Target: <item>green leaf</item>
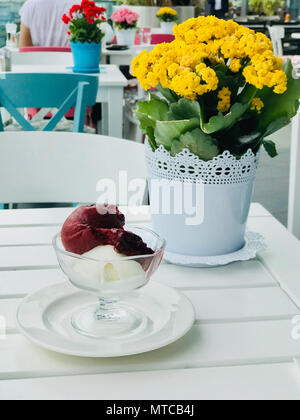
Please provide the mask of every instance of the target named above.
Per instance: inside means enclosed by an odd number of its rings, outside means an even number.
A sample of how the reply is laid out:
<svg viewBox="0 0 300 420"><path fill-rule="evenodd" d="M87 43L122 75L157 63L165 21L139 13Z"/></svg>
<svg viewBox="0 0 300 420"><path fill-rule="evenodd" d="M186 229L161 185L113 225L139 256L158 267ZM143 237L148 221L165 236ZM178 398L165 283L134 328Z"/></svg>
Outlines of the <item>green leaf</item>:
<svg viewBox="0 0 300 420"><path fill-rule="evenodd" d="M158 147L155 140L154 130L156 124L154 120L150 118L145 114L139 113L140 112L135 112L136 117L140 123L140 127L143 132L148 136L148 140L151 147L154 152Z"/></svg>
<svg viewBox="0 0 300 420"><path fill-rule="evenodd" d="M157 87L157 89L168 101L172 103L177 102L179 98L177 94L169 89L168 88L164 88L159 84Z"/></svg>
<svg viewBox="0 0 300 420"><path fill-rule="evenodd" d="M255 96L257 96L258 89L255 86L251 85L246 85L239 95L238 96L237 101L243 104L250 104L252 100Z"/></svg>
<svg viewBox="0 0 300 420"><path fill-rule="evenodd" d="M226 74L228 71L228 67L225 65L220 63L214 66L214 71L219 74ZM210 64L208 59L207 62L209 64Z"/></svg>
<svg viewBox="0 0 300 420"><path fill-rule="evenodd" d="M198 102L196 101L191 100L183 98L182 98L176 103L172 103L170 106L169 119L175 119L180 120L187 119L196 118L200 119L200 106Z"/></svg>
<svg viewBox="0 0 300 420"><path fill-rule="evenodd" d="M249 107L248 103L243 104L238 102L236 102L231 108L229 112L225 115L219 111L218 115L211 117L208 123L204 123L203 113L199 114L201 115L200 124L202 129L204 133L211 134L223 130L227 129L231 127L239 121L243 114L247 111Z"/></svg>
<svg viewBox="0 0 300 420"><path fill-rule="evenodd" d="M252 131L251 133L242 135L241 136L237 138L237 143L243 145L250 145L254 143L256 143L261 139L262 135L260 132L256 131Z"/></svg>
<svg viewBox="0 0 300 420"><path fill-rule="evenodd" d="M276 148L276 146L274 142L269 140L263 140L263 142L262 142L265 149L269 156L272 158L276 157L278 154Z"/></svg>
<svg viewBox="0 0 300 420"><path fill-rule="evenodd" d="M185 133L180 136L179 140L175 140L172 144L171 149L171 155L174 156L181 151L186 148L199 157L203 160L207 161L212 159L219 154L219 150L216 143L216 140L210 136L203 133L200 128L196 128L193 130Z"/></svg>
<svg viewBox="0 0 300 420"><path fill-rule="evenodd" d="M299 107L300 91L300 79L294 79L292 74L293 68L290 60L288 60L283 67L287 77L287 91L283 94L276 94L270 88L269 94L263 99L264 103L264 107L259 117L259 123L258 128L264 133L269 133L269 128L272 123L277 124L277 129L272 131L273 132L288 124L291 118L293 118L297 113Z"/></svg>
<svg viewBox="0 0 300 420"><path fill-rule="evenodd" d="M199 126L199 120L195 118L188 120L166 121L156 121L156 127L154 132L156 141L158 144L162 144L167 150L171 150L172 142L177 139L179 139L181 135Z"/></svg>
<svg viewBox="0 0 300 420"><path fill-rule="evenodd" d="M183 150L184 148L183 144L178 140L174 140L172 143L170 152L171 156L175 156Z"/></svg>
<svg viewBox="0 0 300 420"><path fill-rule="evenodd" d="M137 102L137 107L134 112L135 116L140 123L140 127L143 132L147 135L149 139L149 143L153 151L157 149L154 132L156 124L156 120L165 120L168 116L169 106L167 102L161 99L157 96L151 93L150 97L150 101Z"/></svg>
<svg viewBox="0 0 300 420"><path fill-rule="evenodd" d="M231 98L235 100L238 92L239 88L245 84L244 79L240 73L236 73L232 74L232 73L226 65L225 65L220 64L214 67L215 72L219 81L218 86L218 90L219 90L224 87L228 87L230 89L231 93Z"/></svg>
<svg viewBox="0 0 300 420"><path fill-rule="evenodd" d="M150 100L148 101L142 101L137 103L137 112L141 114L144 114L151 118L155 121L157 120L164 121L168 119L169 105L166 101L160 98L156 95L152 93L150 95Z"/></svg>
<svg viewBox="0 0 300 420"><path fill-rule="evenodd" d="M279 118L271 122L264 133L264 137L266 137L272 134L280 129L285 126L289 124L290 120L290 118L286 115L284 116Z"/></svg>

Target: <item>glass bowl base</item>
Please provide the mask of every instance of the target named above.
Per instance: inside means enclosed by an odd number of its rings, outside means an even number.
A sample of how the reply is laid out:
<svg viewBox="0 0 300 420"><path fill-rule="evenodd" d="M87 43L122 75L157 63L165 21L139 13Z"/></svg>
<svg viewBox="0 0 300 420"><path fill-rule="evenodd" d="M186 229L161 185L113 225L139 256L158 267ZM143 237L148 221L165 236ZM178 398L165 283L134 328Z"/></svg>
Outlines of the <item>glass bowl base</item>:
<svg viewBox="0 0 300 420"><path fill-rule="evenodd" d="M113 310L101 313L99 311L99 305L90 305L79 310L72 315L71 320L72 325L76 332L82 335L92 338L122 338L139 333L147 327L147 316L140 311L134 308L120 304L118 307Z"/></svg>

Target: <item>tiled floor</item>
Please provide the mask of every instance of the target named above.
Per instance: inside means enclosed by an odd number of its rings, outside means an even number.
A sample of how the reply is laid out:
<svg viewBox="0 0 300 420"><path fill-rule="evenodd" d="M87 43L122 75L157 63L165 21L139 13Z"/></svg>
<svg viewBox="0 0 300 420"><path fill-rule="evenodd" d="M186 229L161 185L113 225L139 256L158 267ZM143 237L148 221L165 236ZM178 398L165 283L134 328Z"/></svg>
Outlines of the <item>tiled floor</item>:
<svg viewBox="0 0 300 420"><path fill-rule="evenodd" d="M289 180L290 141L291 133L291 126L288 126L276 133L269 138L276 142L279 155L272 160L263 150L262 154L255 187L254 196L254 201L261 203L266 208L281 222L285 225L287 224L288 194Z"/></svg>

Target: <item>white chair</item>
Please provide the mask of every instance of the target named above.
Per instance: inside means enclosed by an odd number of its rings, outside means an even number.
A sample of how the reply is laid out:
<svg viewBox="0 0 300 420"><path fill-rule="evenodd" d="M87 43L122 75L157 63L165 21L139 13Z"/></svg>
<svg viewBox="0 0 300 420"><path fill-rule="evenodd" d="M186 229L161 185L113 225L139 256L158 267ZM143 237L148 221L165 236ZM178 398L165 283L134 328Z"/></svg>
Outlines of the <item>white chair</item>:
<svg viewBox="0 0 300 420"><path fill-rule="evenodd" d="M285 30L284 26L268 26L268 30L270 35L271 40L273 44L274 54L277 56L283 56L283 43L282 41L285 35Z"/></svg>
<svg viewBox="0 0 300 420"><path fill-rule="evenodd" d="M294 118L292 124L291 150L290 167L289 197L288 216L288 230L300 239L300 109L298 113Z"/></svg>
<svg viewBox="0 0 300 420"><path fill-rule="evenodd" d="M68 52L45 52L41 51L37 52L26 52L12 51L12 65L58 65L73 66L73 60L72 53Z"/></svg>
<svg viewBox="0 0 300 420"><path fill-rule="evenodd" d="M140 205L146 203L146 173L144 151L144 145L120 139L97 135L57 132L5 132L0 134L0 203L95 203L106 187L112 192L116 191L116 201L111 198L105 200L121 205ZM133 194L140 197L134 203ZM127 195L128 187L131 191Z"/></svg>

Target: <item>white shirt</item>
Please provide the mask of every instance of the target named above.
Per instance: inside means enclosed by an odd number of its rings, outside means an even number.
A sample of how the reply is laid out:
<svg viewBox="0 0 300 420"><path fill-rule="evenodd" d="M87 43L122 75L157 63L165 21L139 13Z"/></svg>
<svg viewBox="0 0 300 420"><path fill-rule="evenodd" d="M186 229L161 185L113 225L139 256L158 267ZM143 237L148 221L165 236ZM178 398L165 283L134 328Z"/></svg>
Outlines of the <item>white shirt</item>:
<svg viewBox="0 0 300 420"><path fill-rule="evenodd" d="M60 46L64 47L69 45L69 39L67 34L68 26L62 22L62 17L64 13L67 13L74 3L74 0L27 0L20 10L21 22L30 30L32 41L34 46Z"/></svg>
<svg viewBox="0 0 300 420"><path fill-rule="evenodd" d="M222 0L215 0L215 10L221 10L222 8Z"/></svg>

